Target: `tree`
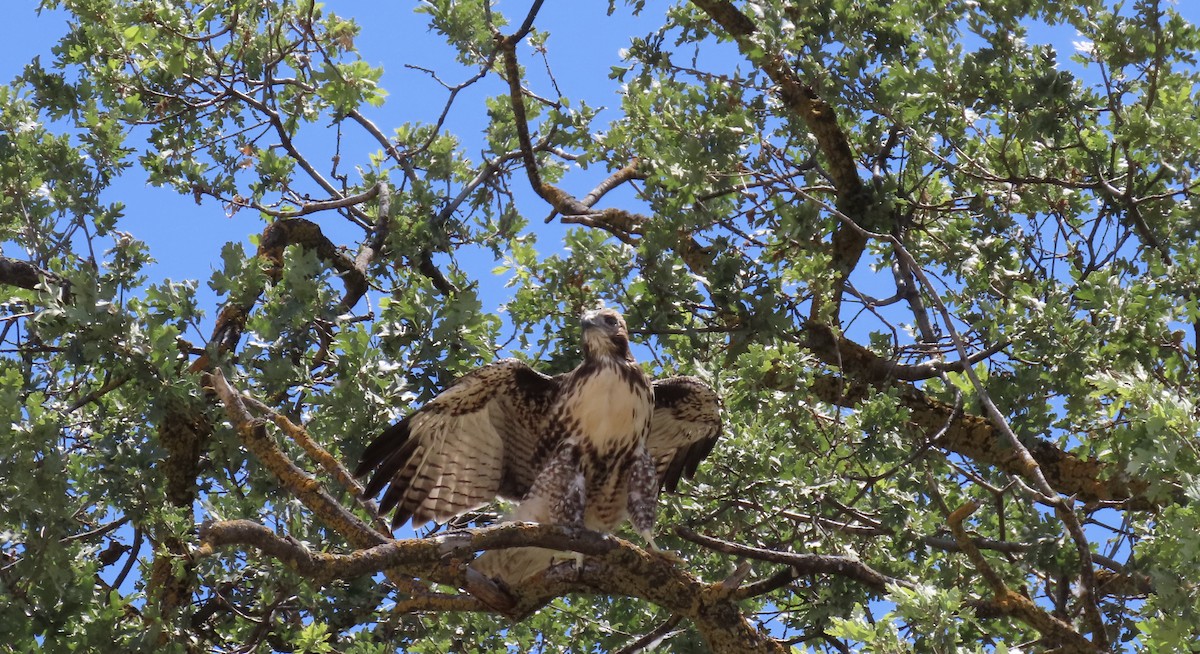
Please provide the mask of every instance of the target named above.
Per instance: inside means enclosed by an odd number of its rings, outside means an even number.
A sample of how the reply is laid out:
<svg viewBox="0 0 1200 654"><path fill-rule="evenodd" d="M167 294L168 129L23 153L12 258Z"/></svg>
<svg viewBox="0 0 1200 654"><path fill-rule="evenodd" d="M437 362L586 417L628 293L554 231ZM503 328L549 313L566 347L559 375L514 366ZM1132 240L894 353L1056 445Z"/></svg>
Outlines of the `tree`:
<svg viewBox="0 0 1200 654"><path fill-rule="evenodd" d="M879 1L630 3L609 13L657 15L660 27L631 39L611 73L624 89L617 101L561 97L551 70L587 37L558 51L541 22L541 0L518 8L433 0L418 10L455 53L440 72L447 111L477 114L487 127L473 151L442 122L404 122L405 103L384 103L379 70L358 56L355 23L307 1L47 0L75 16L51 63L36 61L0 94L0 218L3 228L0 406L0 624L13 648L58 650L428 652L518 650L642 651L661 639L670 651L814 651L1187 650L1200 632L1197 388L1200 258L1194 205L1200 136L1196 31L1168 3ZM371 434L466 371L512 350L552 373L573 365L577 315L600 301L623 308L653 372L701 374L724 394L727 429L696 482L662 503L661 538L683 561L650 557L637 544L568 529L484 524L394 541L346 473ZM206 253L221 306L203 306L197 280L147 279L150 252L106 189L131 174L261 228L255 242ZM590 554L583 568L554 568L530 585L506 616L463 591L465 564L478 550L536 543ZM491 267L501 268L512 294L501 308L479 291ZM341 149L342 133L371 140L372 153ZM333 125L340 141L332 152L311 145ZM1076 31L1074 53L1048 40ZM488 95L482 106L463 101L464 91Z"/></svg>

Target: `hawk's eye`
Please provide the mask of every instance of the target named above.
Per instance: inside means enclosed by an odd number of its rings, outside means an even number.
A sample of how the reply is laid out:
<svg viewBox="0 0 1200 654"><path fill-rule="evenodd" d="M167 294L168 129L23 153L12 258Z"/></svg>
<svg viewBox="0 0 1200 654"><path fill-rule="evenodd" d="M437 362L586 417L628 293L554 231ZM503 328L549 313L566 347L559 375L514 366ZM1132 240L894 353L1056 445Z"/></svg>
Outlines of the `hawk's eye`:
<svg viewBox="0 0 1200 654"><path fill-rule="evenodd" d="M618 323L616 316L610 314L604 315L604 321L607 325L612 326L616 326Z"/></svg>

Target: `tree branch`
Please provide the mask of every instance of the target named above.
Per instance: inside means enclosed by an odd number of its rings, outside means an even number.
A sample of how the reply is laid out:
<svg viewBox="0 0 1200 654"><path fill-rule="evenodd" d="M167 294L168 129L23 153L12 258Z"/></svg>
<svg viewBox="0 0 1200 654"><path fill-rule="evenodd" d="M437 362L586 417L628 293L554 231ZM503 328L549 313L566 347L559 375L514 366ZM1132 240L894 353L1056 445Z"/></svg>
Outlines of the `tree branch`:
<svg viewBox="0 0 1200 654"><path fill-rule="evenodd" d="M757 560L789 565L799 575L830 574L845 577L863 584L875 591L882 593L886 592L889 585L912 587L911 583L906 580L885 576L859 560L841 556L784 552L743 545L699 534L685 527L676 527L675 532L682 538L719 552Z"/></svg>
<svg viewBox="0 0 1200 654"><path fill-rule="evenodd" d="M776 92L785 107L795 116L801 119L815 139L826 160L827 168L837 192L837 209L857 222L868 223L867 214L872 202L871 194L860 178L849 139L839 123L834 108L822 99L812 87L800 81L793 67L779 51L766 48L754 39L757 29L753 22L728 0L692 0L735 40L741 52L776 84ZM832 236L832 267L838 273L833 285L834 296L830 315L837 316L843 286L850 273L857 265L867 242L866 235L845 225L838 225ZM818 317L824 303L814 301L812 316Z"/></svg>
<svg viewBox="0 0 1200 654"><path fill-rule="evenodd" d="M14 286L32 291L40 287L47 288L53 284L60 284L64 283L58 276L42 269L28 262L0 256L0 285Z"/></svg>
<svg viewBox="0 0 1200 654"><path fill-rule="evenodd" d="M217 367L207 378L244 445L280 483L327 525L347 539L353 546L364 549L392 541L390 532L374 529L342 506L321 488L319 481L295 465L279 448L267 434L264 424L250 415L240 395L225 378L221 370ZM389 579L400 589L413 588L413 580L390 570L383 570ZM445 577L429 576L435 580L447 584Z"/></svg>
<svg viewBox="0 0 1200 654"><path fill-rule="evenodd" d="M954 406L930 397L914 386L903 384L897 401L909 410L909 423L926 435L942 434L935 443L938 447L966 457L980 464L992 466L1009 473L1020 474L1023 468L1014 451L986 418L965 412L955 416ZM1087 503L1123 503L1128 509L1149 510L1161 505L1162 500L1147 497L1148 482L1130 478L1123 470L1095 459L1083 459L1044 439L1026 439L1026 448L1042 470L1052 487L1059 492ZM843 371L846 376L822 376L815 378L806 390L813 397L836 406L852 408L874 393L894 385L885 381L869 382L871 375L854 366L852 356ZM778 390L798 390L780 382L777 375L769 373L763 376L763 385Z"/></svg>
<svg viewBox="0 0 1200 654"><path fill-rule="evenodd" d="M669 618L660 625L616 651L614 654L636 654L656 646L669 636L682 620L681 616L676 614Z"/></svg>
<svg viewBox="0 0 1200 654"><path fill-rule="evenodd" d="M313 251L338 273L345 287L345 292L338 308L339 313L348 312L362 297L368 288L365 273L356 267L355 263L325 236L317 224L302 217L273 221L262 232L255 257L266 264L266 278L277 284L283 275L284 252L287 246L296 245ZM210 348L215 347L218 355L235 350L251 312L265 288L261 284L249 285L237 298L230 298L219 312L209 343ZM196 372L210 368L211 362L207 352L191 365L190 370Z"/></svg>
<svg viewBox="0 0 1200 654"><path fill-rule="evenodd" d="M517 523L453 532L429 538L387 541L350 554L315 553L296 540L278 535L264 526L244 519L207 524L203 527L201 555L209 555L218 547L249 546L280 561L296 572L324 584L336 579L350 579L389 569L420 577L440 578L461 588L467 585L468 568L463 563L472 552L531 546L582 553L590 557L580 569L570 562L547 570L525 586L514 610L517 617L543 605L550 598L569 592L599 593L641 597L693 621L714 652L784 653L781 645L747 621L722 583L706 584L672 564L668 559L645 551L617 537L571 527ZM480 610L478 604L444 597L434 603L445 609ZM419 608L423 602L418 598L409 604Z"/></svg>
<svg viewBox="0 0 1200 654"><path fill-rule="evenodd" d="M634 179L646 179L646 174L639 169L642 162L635 156L632 161L602 181L580 201L585 207L592 207L606 194L621 184ZM550 223L559 214L555 209L545 218L544 223ZM638 226L634 225L628 231L633 231Z"/></svg>
<svg viewBox="0 0 1200 654"><path fill-rule="evenodd" d="M963 526L963 521L978 509L978 504L971 502L953 511L946 520L948 525L964 553L983 577L992 590L999 608L1003 613L1017 617L1060 647L1059 652L1092 654L1104 651L1104 648L1098 647L1089 642L1070 625L1048 613L1025 596L1009 589L1003 580L993 569L977 548Z"/></svg>
<svg viewBox="0 0 1200 654"><path fill-rule="evenodd" d="M246 408L240 394L229 384L220 368L215 368L208 377L208 381L223 405L226 415L237 431L244 445L282 485L298 498L320 519L353 542L357 547L371 547L387 541L389 536L376 531L344 508L321 488L319 481L297 466L282 452L269 436L262 421L254 419Z"/></svg>
<svg viewBox="0 0 1200 654"><path fill-rule="evenodd" d="M335 198L323 201L306 202L296 209L292 211L275 209L256 203L253 207L263 213L276 218L291 219L314 213L335 209L353 207L373 199L379 194L382 183L377 183L363 192L355 195Z"/></svg>
<svg viewBox="0 0 1200 654"><path fill-rule="evenodd" d="M556 211L572 219L564 218L564 222L571 222L604 229L631 246L635 241L633 237L637 226L646 220L643 216L619 209L609 209L599 212L592 212L589 207L570 194L542 180L530 134L519 68L516 55L517 34L507 37L497 33L495 37L496 46L502 55L513 110L515 126L526 173L532 189Z"/></svg>
<svg viewBox="0 0 1200 654"><path fill-rule="evenodd" d="M1030 450L1022 443L992 399L973 367L969 366L964 369L994 429L1012 449L1022 477L1030 481L1035 491L1043 496L1042 500L1052 507L1074 542L1079 557L1081 597L1085 617L1091 626L1093 639L1099 649L1107 649L1108 639L1099 607L1090 546L1080 524L1072 502L1059 495L1049 482ZM943 323L961 359L965 361L968 357L965 345L954 324L953 318L939 296L935 294L931 283L917 262L897 238L890 237L894 250L924 287L929 290L931 301L943 319Z"/></svg>

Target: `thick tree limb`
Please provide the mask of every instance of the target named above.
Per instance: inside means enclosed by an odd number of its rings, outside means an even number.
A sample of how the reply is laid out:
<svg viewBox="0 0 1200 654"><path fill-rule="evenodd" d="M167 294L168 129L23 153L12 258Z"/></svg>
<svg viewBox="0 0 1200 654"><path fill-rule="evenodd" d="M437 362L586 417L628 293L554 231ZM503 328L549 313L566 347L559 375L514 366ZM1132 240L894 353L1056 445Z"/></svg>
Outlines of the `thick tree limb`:
<svg viewBox="0 0 1200 654"><path fill-rule="evenodd" d="M0 255L0 286L12 286L32 291L40 288L49 291L54 288L58 289L57 297L63 302L69 302L73 299L70 282L49 271L44 270L30 262L6 257ZM0 332L0 342L5 338L13 322L8 322ZM13 320L22 316L11 314L6 319Z"/></svg>
<svg viewBox="0 0 1200 654"><path fill-rule="evenodd" d="M1153 580L1150 576L1143 573L1119 572L1101 569L1096 571L1097 589L1102 596L1131 597L1144 597L1156 592Z"/></svg>
<svg viewBox="0 0 1200 654"><path fill-rule="evenodd" d="M441 271L433 261L431 252L427 249L421 251L416 258L416 266L417 270L427 277L438 292L444 296L448 296L458 291L458 290Z"/></svg>
<svg viewBox="0 0 1200 654"><path fill-rule="evenodd" d="M425 612L439 613L451 611L489 612L493 610L479 599L470 595L452 595L437 593L424 593L407 599L397 600L392 612L399 614Z"/></svg>
<svg viewBox="0 0 1200 654"><path fill-rule="evenodd" d="M385 521L380 517L373 501L361 499L361 488L338 461L316 443L305 430L258 402L236 392L218 369L207 377L232 423L242 438L244 444L283 485L329 526L348 540L354 547L367 548L392 540L392 534ZM356 495L356 502L372 516L372 524L368 525L346 509L321 488L319 481L295 465L266 433L265 424L251 416L245 405L247 400L270 416L274 422L290 436L334 478ZM399 590L411 593L421 591L419 583L394 571L384 571L388 578ZM444 578L432 577L436 581L446 583Z"/></svg>
<svg viewBox="0 0 1200 654"><path fill-rule="evenodd" d="M219 367L208 376L211 386L224 407L226 415L237 431L244 445L280 483L305 504L321 520L344 536L357 547L372 547L388 541L390 536L378 532L343 507L320 487L319 481L297 466L280 450L267 433L264 423L253 418L247 409L240 395L227 381Z"/></svg>
<svg viewBox="0 0 1200 654"><path fill-rule="evenodd" d="M648 176L640 170L641 164L640 160L635 157L632 161L602 181L580 201L585 207L592 207L607 193L624 183L634 179L644 179ZM550 223L557 216L558 212L554 209L543 222ZM630 223L626 220L629 232L636 232L640 229L639 225ZM574 217L566 217L563 222L580 222Z"/></svg>
<svg viewBox="0 0 1200 654"><path fill-rule="evenodd" d="M340 313L347 313L357 304L368 288L368 267L381 253L391 228L391 191L389 183L381 181L372 186L374 196L378 197L378 211L374 225L368 237L361 245L359 251L351 263L356 283L351 284L348 277L342 277L346 280L346 289L338 308ZM324 364L334 337L333 326L321 321L318 331L319 347L312 360L312 367L315 368Z"/></svg>
<svg viewBox="0 0 1200 654"><path fill-rule="evenodd" d="M916 388L905 387L898 401L909 410L909 423L926 434L936 434L946 428L935 444L939 447L966 457L980 464L992 466L1012 474L1021 474L1022 466L1015 453L997 433L991 423L985 418L964 412L955 417L954 406L929 397ZM1051 442L1040 439L1027 439L1026 447L1043 472L1051 486L1059 492L1085 502L1123 502L1129 509L1150 510L1160 503L1145 495L1148 485L1145 481L1129 478L1119 469L1095 459L1084 459L1063 450ZM818 399L838 406L853 407L862 401L871 390L869 386L856 382L847 383L844 377L826 376L815 379L808 389Z"/></svg>
<svg viewBox="0 0 1200 654"><path fill-rule="evenodd" d="M748 623L723 583L704 583L662 557L645 551L622 539L576 528L517 523L453 532L430 538L389 541L346 555L312 552L295 540L279 536L263 525L239 520L207 524L201 535L204 555L221 546L251 546L282 562L298 573L322 583L390 570L421 577L439 577L465 588L467 569L462 563L474 551L531 546L578 552L591 557L579 570L571 563L551 568L524 587L515 611L517 616L541 606L549 599L568 592L602 593L641 597L693 621L714 652L729 653L741 652L783 654L783 646ZM456 604L444 597L436 601L437 608L453 608ZM457 607L475 611L480 607L466 600Z"/></svg>
<svg viewBox="0 0 1200 654"><path fill-rule="evenodd" d="M301 218L289 218L272 222L262 233L257 255L271 264L267 275L276 283L282 278L283 253L287 246L294 245L315 252L319 258L335 270L345 286L346 292L338 308L340 312L349 311L367 291L366 273L355 266L355 262L347 256L331 241L322 232L317 223Z"/></svg>
<svg viewBox="0 0 1200 654"><path fill-rule="evenodd" d="M0 256L0 285L14 286L30 290L34 290L40 286L46 288L52 285L60 285L64 282L51 272L43 270L31 263L7 257Z"/></svg>
<svg viewBox="0 0 1200 654"><path fill-rule="evenodd" d="M910 422L926 434L936 434L949 424L936 445L986 465L992 465L1012 474L1023 474L1025 465L1018 454L987 419L964 412L955 416L953 406L929 397L914 385L901 383L892 373L902 368L816 321L807 321L804 326L804 342L820 360L841 369L845 377L819 377L807 389L819 399L837 406L853 407L878 390L893 387L901 388L900 401L910 412ZM1102 462L1082 459L1045 440L1026 441L1025 446L1053 488L1063 494L1076 497L1085 502L1127 502L1130 509L1150 509L1158 504L1145 495L1149 485L1143 480L1130 479L1122 471ZM763 377L764 385L781 390L797 390L780 387L777 376L769 374Z"/></svg>
<svg viewBox="0 0 1200 654"><path fill-rule="evenodd" d="M283 453L270 437L263 422L253 418L247 410L242 399L225 378L220 369L216 369L207 377L246 448L274 475L276 479L327 525L339 533L357 548L366 549L391 541L390 532L373 528L343 507L322 488L319 481L297 466ZM386 570L387 577L399 588L409 590L415 586L413 580L390 570ZM429 576L436 581L450 583L443 577Z"/></svg>
<svg viewBox="0 0 1200 654"><path fill-rule="evenodd" d="M310 458L318 464L325 473L351 492L357 504L374 517L372 525L379 533L391 536L391 531L386 521L379 517L378 507L373 500L363 497L363 487L338 460L310 436L306 429L293 423L286 417L276 412L268 406L245 394L241 396L243 401L253 406L255 410L265 415L294 442L301 447Z"/></svg>
<svg viewBox="0 0 1200 654"><path fill-rule="evenodd" d="M627 164L602 181L580 201L586 206L592 207L606 194L618 186L631 180L647 178L646 174L640 170L641 162L636 156Z"/></svg>
<svg viewBox="0 0 1200 654"><path fill-rule="evenodd" d="M192 404L172 403L166 407L157 428L157 438L166 451L160 473L164 476L166 497L171 506L187 515L188 520L192 519L192 508L198 495L198 480L212 432L212 425L199 406ZM156 606L156 614L169 619L190 602L195 582L195 564L189 554L188 543L166 530L167 535L157 545L148 580L147 591L151 603ZM165 644L169 631L164 631L160 644Z"/></svg>
<svg viewBox="0 0 1200 654"><path fill-rule="evenodd" d="M856 379L869 384L880 386L899 381L922 381L935 378L945 373L958 372L1003 350L1008 344L995 345L970 354L966 358L952 361L932 360L917 364L905 364L881 357L869 349L849 340L823 322L808 319L803 325L803 334L810 349L822 362L853 372Z"/></svg>
<svg viewBox="0 0 1200 654"><path fill-rule="evenodd" d="M345 286L345 293L338 308L340 313L349 311L365 293L368 287L365 274L323 234L316 223L300 217L274 221L263 230L255 259L264 262L266 277L275 284L282 278L284 253L287 246L296 245L313 251L340 275ZM240 339L251 311L257 303L264 289L263 285L252 285L238 297L230 299L220 310L209 343L220 354L233 351ZM212 364L207 353L193 363L190 369L194 372L206 369Z"/></svg>
<svg viewBox="0 0 1200 654"><path fill-rule="evenodd" d="M1043 439L1026 439L1025 446L1051 486L1060 493L1085 502L1121 502L1131 510L1151 510L1169 498L1152 498L1146 495L1148 485L1146 481L1128 477L1119 467L1094 459L1085 459L1064 451L1056 445ZM982 463L992 465L1012 474L1019 473L1021 464L1012 449L1006 446L991 423L983 417L963 413L937 444ZM911 416L914 424L932 427L928 422L948 417L952 407L914 391L903 395L901 400L911 409L921 410Z"/></svg>
<svg viewBox="0 0 1200 654"><path fill-rule="evenodd" d="M813 88L796 77L795 70L778 51L765 50L750 39L758 32L752 20L726 0L694 0L693 4L701 8L735 40L743 54L767 74L778 87L777 93L791 113L802 120L817 141L820 149L827 161L827 168L837 190L840 209L862 209L863 205L857 204L867 199L848 138L839 124L833 107L819 97Z"/></svg>

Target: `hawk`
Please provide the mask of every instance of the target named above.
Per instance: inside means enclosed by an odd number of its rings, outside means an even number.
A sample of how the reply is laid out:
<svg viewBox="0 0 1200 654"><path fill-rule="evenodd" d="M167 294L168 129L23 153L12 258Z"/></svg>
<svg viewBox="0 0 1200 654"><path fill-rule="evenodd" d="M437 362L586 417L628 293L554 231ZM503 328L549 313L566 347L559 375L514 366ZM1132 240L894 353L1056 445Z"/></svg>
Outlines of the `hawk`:
<svg viewBox="0 0 1200 654"><path fill-rule="evenodd" d="M387 486L379 505L383 513L394 509L393 529L411 519L415 526L431 520L443 521L481 506L498 497L519 501L512 520L578 526L611 534L627 518L652 549L657 497L662 488L674 493L680 478L693 478L700 462L712 451L721 429L720 398L707 384L688 375L649 381L631 353L627 326L619 312L602 308L583 315L582 362L571 372L549 377L514 359L505 359L471 371L419 409L383 431L365 450L355 476L372 475L363 494L372 498ZM533 547L485 552L471 567L512 586L549 566L555 553Z"/></svg>

